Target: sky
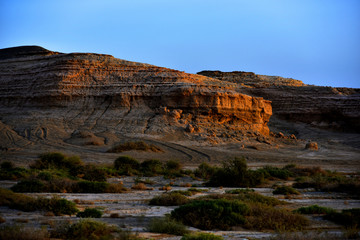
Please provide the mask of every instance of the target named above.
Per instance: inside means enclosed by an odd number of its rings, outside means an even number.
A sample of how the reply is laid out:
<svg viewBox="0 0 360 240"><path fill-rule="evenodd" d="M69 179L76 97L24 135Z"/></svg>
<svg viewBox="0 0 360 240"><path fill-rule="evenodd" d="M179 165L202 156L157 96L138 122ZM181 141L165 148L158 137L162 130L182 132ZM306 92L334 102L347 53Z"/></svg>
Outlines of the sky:
<svg viewBox="0 0 360 240"><path fill-rule="evenodd" d="M53 51L66 52L89 52L109 54L121 59L146 63L193 73L205 70L238 71L247 71L259 74L287 77L301 80L307 84L324 86L360 88L360 0L355 0L0 0L0 48L4 48L25 45L38 45Z"/></svg>

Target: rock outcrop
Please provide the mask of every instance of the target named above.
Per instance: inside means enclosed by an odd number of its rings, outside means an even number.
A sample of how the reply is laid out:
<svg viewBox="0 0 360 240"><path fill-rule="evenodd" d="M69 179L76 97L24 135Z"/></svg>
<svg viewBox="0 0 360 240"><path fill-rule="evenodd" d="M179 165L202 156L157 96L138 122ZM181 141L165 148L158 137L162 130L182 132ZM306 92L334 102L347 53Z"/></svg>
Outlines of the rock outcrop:
<svg viewBox="0 0 360 240"><path fill-rule="evenodd" d="M74 144L87 143L96 145L110 144L115 135L148 136L166 138L206 138L214 136L227 138L229 135L235 138L249 132L266 135L269 133L267 124L272 114L271 102L259 97L254 97L241 93L235 84L223 82L215 79L151 65L117 59L109 55L84 53L75 53L65 54L51 51L35 46L0 49L0 123L2 139L0 145L6 148L40 141L62 141Z"/></svg>
<svg viewBox="0 0 360 240"><path fill-rule="evenodd" d="M198 74L218 79L225 82L230 82L237 83L242 92L248 93L249 95L261 97L272 101L273 112L274 116L282 119L310 124L313 126L322 128L353 132L360 132L360 89L326 87L307 85L298 80L286 78L258 75L250 72L231 72L209 71L203 71Z"/></svg>

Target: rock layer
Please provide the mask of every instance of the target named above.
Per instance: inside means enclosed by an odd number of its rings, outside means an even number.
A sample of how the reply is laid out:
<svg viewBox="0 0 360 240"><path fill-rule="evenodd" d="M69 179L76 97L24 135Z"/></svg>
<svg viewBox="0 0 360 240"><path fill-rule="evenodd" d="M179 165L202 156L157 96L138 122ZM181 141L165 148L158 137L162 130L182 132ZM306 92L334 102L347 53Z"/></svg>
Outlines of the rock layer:
<svg viewBox="0 0 360 240"><path fill-rule="evenodd" d="M274 116L287 120L306 123L316 127L353 132L360 132L360 89L323 87L303 84L301 81L288 78L258 75L250 72L231 72L209 71L203 71L198 74L218 79L222 81L237 83L239 87L243 89L242 91L254 96L262 97L272 101L272 104Z"/></svg>
<svg viewBox="0 0 360 240"><path fill-rule="evenodd" d="M267 124L272 113L271 102L262 98L245 95L239 91L235 84L222 82L208 77L186 73L156 66L117 59L109 55L82 53L65 54L54 52L34 46L0 50L0 118L1 134L5 136L1 141L2 147L11 147L24 142L49 141L63 141L71 143L81 142L76 134L77 131L87 131L97 143L111 144L112 136L127 135L141 135L178 138L207 138L214 135L239 137L246 132L255 132L266 135L269 133ZM190 125L195 131L187 131Z"/></svg>

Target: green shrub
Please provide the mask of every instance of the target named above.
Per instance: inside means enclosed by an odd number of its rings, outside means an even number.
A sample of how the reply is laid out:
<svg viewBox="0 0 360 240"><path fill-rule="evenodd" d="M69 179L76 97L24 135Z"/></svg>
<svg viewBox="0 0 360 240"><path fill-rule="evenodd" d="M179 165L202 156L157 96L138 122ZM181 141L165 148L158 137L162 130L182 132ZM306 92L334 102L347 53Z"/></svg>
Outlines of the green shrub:
<svg viewBox="0 0 360 240"><path fill-rule="evenodd" d="M49 232L45 229L40 229L25 227L17 225L13 225L9 226L1 226L0 229L0 239L3 240L45 240L49 239Z"/></svg>
<svg viewBox="0 0 360 240"><path fill-rule="evenodd" d="M105 193L109 187L110 186L109 183L104 182L88 181L81 181L77 183L76 187L75 192L82 193Z"/></svg>
<svg viewBox="0 0 360 240"><path fill-rule="evenodd" d="M335 212L331 212L326 215L325 218L336 223L343 225L347 227L354 227L358 229L360 228L360 208L355 208L351 209L348 209L344 210L343 209L341 213Z"/></svg>
<svg viewBox="0 0 360 240"><path fill-rule="evenodd" d="M91 165L86 165L83 170L84 174L83 179L90 181L105 182L107 178L107 175L105 170L101 168Z"/></svg>
<svg viewBox="0 0 360 240"><path fill-rule="evenodd" d="M121 152L134 150L141 151L145 151L162 152L162 149L152 144L148 144L142 141L138 141L136 142L126 142L122 144L117 145L107 151L107 152L114 153L121 153Z"/></svg>
<svg viewBox="0 0 360 240"><path fill-rule="evenodd" d="M91 219L83 219L85 220L81 220L78 222L73 224L68 227L64 237L65 239L74 240L92 240L109 239L113 239L112 232L118 230L114 227L98 221L95 221Z"/></svg>
<svg viewBox="0 0 360 240"><path fill-rule="evenodd" d="M10 170L14 168L15 167L13 163L9 161L3 161L0 166L2 170L3 169L6 170Z"/></svg>
<svg viewBox="0 0 360 240"><path fill-rule="evenodd" d="M117 158L114 163L114 168L120 171L124 174L131 175L137 172L140 168L140 163L135 159L131 157L127 156L121 156Z"/></svg>
<svg viewBox="0 0 360 240"><path fill-rule="evenodd" d="M210 165L204 162L202 163L201 163L195 171L195 173L194 171L195 176L203 179L207 179L207 180L211 178L217 170L217 168Z"/></svg>
<svg viewBox="0 0 360 240"><path fill-rule="evenodd" d="M99 210L95 208L87 208L83 211L76 214L78 215L75 216L82 218L101 218L101 217L103 213Z"/></svg>
<svg viewBox="0 0 360 240"><path fill-rule="evenodd" d="M229 194L247 194L252 192L256 192L254 191L256 190L247 188L245 189L240 189L226 190L225 192Z"/></svg>
<svg viewBox="0 0 360 240"><path fill-rule="evenodd" d="M189 234L182 237L181 240L223 240L224 238L220 236L215 235L210 233L201 233L201 232L199 233Z"/></svg>
<svg viewBox="0 0 360 240"><path fill-rule="evenodd" d="M32 172L27 169L18 167L12 167L7 169L6 167L11 167L9 166L5 166L5 168L1 168L0 171L0 180L16 180L22 178L28 177L30 174ZM5 161L4 163L6 163Z"/></svg>
<svg viewBox="0 0 360 240"><path fill-rule="evenodd" d="M38 169L42 170L43 169L63 169L70 172L72 175L76 175L81 168L82 168L83 164L82 160L77 156L67 157L61 153L55 152L53 153L49 153L41 154L37 160L32 164L31 163L30 168Z"/></svg>
<svg viewBox="0 0 360 240"><path fill-rule="evenodd" d="M232 201L221 199L216 200L202 201L194 201L179 207L171 212L171 216L177 220L182 222L187 225L206 230L217 229L228 230L230 227L243 224L245 223L245 215L249 212L249 208L246 204L236 201Z"/></svg>
<svg viewBox="0 0 360 240"><path fill-rule="evenodd" d="M187 230L186 226L168 217L164 217L166 218L157 218L152 220L149 225L147 230L150 232L160 233L164 233L169 234L182 236L190 232Z"/></svg>
<svg viewBox="0 0 360 240"><path fill-rule="evenodd" d="M290 195L299 195L300 193L300 192L293 188L288 186L279 186L281 187L277 187L273 192L273 194L277 194Z"/></svg>
<svg viewBox="0 0 360 240"><path fill-rule="evenodd" d="M269 177L282 179L286 180L293 176L292 172L285 168L279 168L271 166L266 166L263 168L259 170L264 173L265 178L269 178Z"/></svg>
<svg viewBox="0 0 360 240"><path fill-rule="evenodd" d="M34 211L39 210L50 211L57 215L65 214L70 215L74 214L78 211L74 202L69 201L65 199L54 197L50 199L46 198L34 198L23 194L15 193L10 190L0 188L0 195L3 196L0 200L0 206L7 206L11 208L16 209L23 211Z"/></svg>
<svg viewBox="0 0 360 240"><path fill-rule="evenodd" d="M176 192L172 192L168 193L165 193L159 196L157 196L151 199L149 203L150 205L163 206L177 206L185 204L189 202L188 198L181 194Z"/></svg>
<svg viewBox="0 0 360 240"><path fill-rule="evenodd" d="M151 176L155 176L160 174L163 173L163 165L160 160L154 159L150 159L152 160L146 160L142 162L140 167L141 171L144 175L149 177Z"/></svg>
<svg viewBox="0 0 360 240"><path fill-rule="evenodd" d="M331 208L322 207L317 205L310 205L312 206L298 208L298 209L294 211L294 212L302 214L329 214L335 212L335 210Z"/></svg>
<svg viewBox="0 0 360 240"><path fill-rule="evenodd" d="M43 192L45 189L45 184L41 181L37 179L24 179L12 187L11 188L12 191L17 192Z"/></svg>
<svg viewBox="0 0 360 240"><path fill-rule="evenodd" d="M218 186L233 187L251 187L260 185L264 180L264 174L260 171L247 170L247 166L246 162L244 158L235 158L232 160L230 160L223 163L223 168L217 169L210 179L206 185L214 187Z"/></svg>
<svg viewBox="0 0 360 240"><path fill-rule="evenodd" d="M182 169L182 166L180 162L178 161L172 160L170 160L166 162L165 166L166 170L173 170L178 171Z"/></svg>

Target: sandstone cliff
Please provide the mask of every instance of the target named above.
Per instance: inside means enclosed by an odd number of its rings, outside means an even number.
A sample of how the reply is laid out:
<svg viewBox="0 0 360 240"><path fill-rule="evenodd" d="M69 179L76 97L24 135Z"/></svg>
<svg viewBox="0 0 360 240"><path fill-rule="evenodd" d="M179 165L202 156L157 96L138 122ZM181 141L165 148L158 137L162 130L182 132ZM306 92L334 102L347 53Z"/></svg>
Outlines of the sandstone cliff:
<svg viewBox="0 0 360 240"><path fill-rule="evenodd" d="M269 131L267 125L272 113L271 102L262 98L245 95L232 83L225 83L215 79L151 65L117 59L109 55L84 53L75 53L65 54L51 51L34 46L0 49L0 120L1 136L0 145L5 148L41 142L63 141L68 143L101 145L113 143L117 136L130 135L174 139L207 139L215 136L239 138L244 134L251 133L267 135Z"/></svg>
<svg viewBox="0 0 360 240"><path fill-rule="evenodd" d="M302 81L286 78L258 75L250 72L232 72L210 71L203 71L198 74L218 79L223 81L237 83L241 91L248 93L249 95L261 97L272 101L273 112L275 117L287 120L306 123L316 127L353 132L360 132L360 89L340 88L325 87L308 85L303 84Z"/></svg>

